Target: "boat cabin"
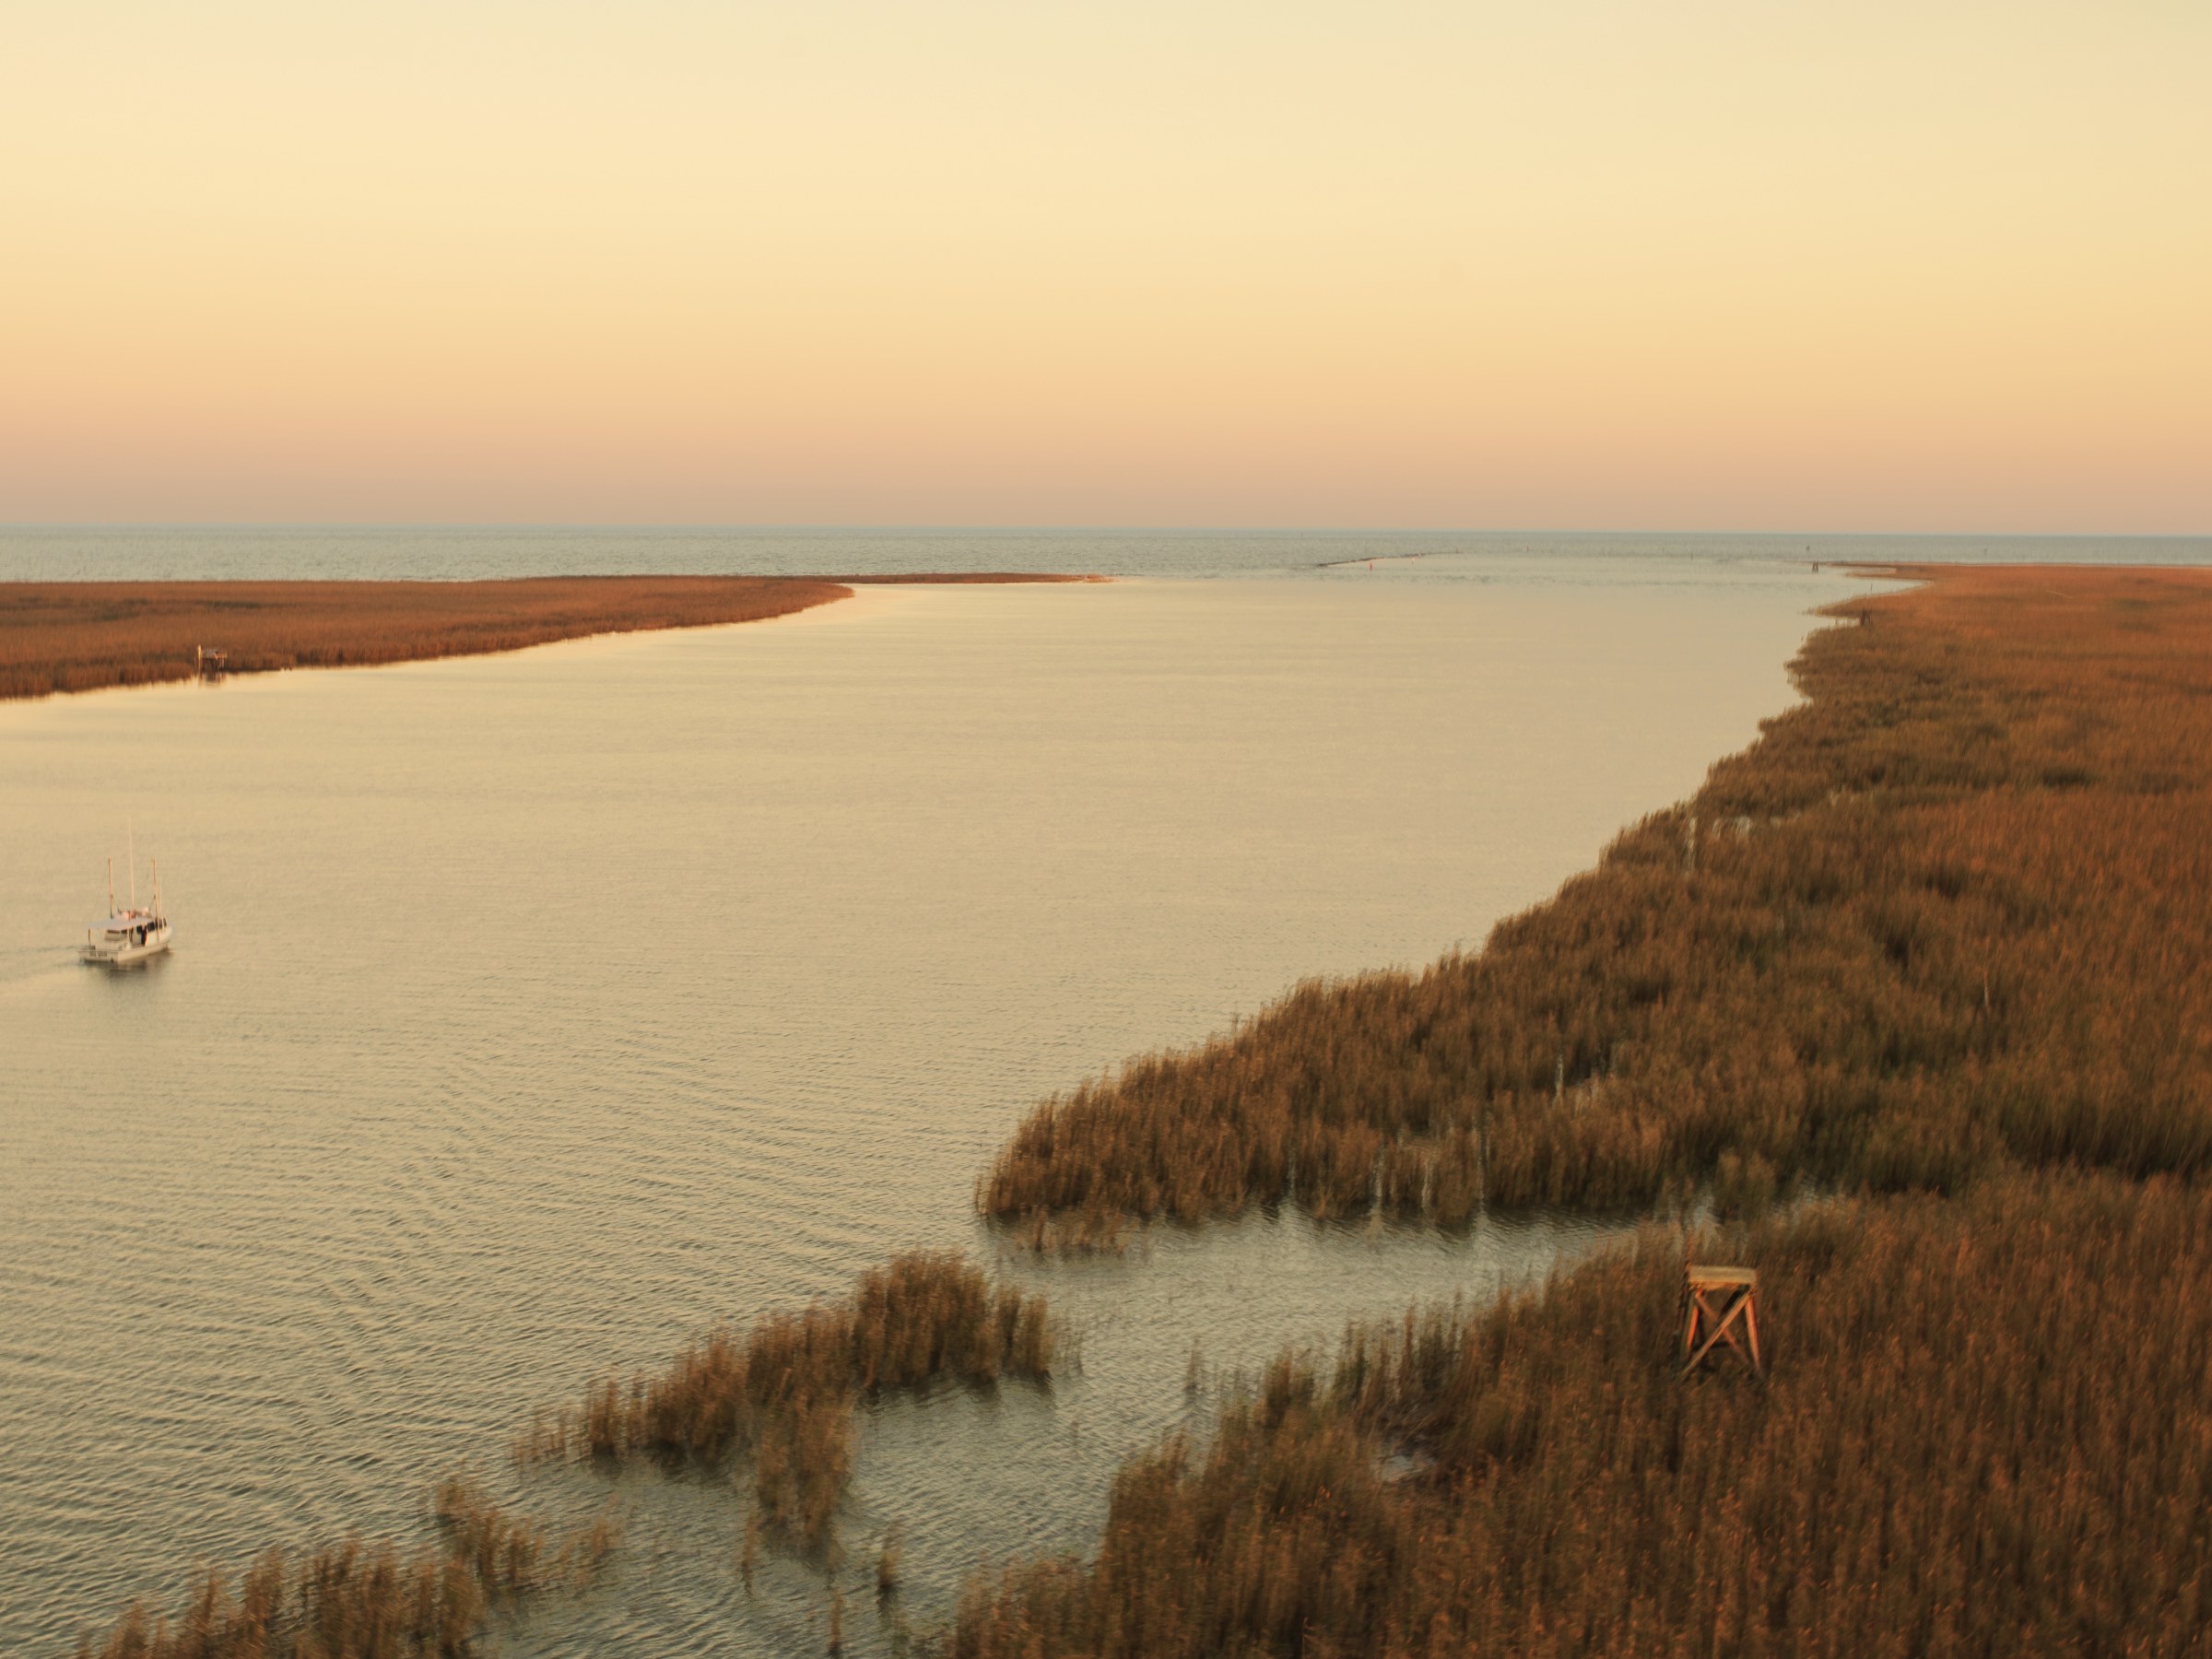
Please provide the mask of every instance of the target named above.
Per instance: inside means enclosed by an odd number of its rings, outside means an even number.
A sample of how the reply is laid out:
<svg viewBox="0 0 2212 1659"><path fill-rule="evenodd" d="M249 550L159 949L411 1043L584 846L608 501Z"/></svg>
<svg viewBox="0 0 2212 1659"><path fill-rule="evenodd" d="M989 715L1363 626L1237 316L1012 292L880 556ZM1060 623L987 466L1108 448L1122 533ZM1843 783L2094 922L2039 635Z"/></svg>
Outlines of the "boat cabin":
<svg viewBox="0 0 2212 1659"><path fill-rule="evenodd" d="M152 910L136 909L118 912L90 926L82 954L88 961L119 963L136 960L167 948L171 929L166 917Z"/></svg>

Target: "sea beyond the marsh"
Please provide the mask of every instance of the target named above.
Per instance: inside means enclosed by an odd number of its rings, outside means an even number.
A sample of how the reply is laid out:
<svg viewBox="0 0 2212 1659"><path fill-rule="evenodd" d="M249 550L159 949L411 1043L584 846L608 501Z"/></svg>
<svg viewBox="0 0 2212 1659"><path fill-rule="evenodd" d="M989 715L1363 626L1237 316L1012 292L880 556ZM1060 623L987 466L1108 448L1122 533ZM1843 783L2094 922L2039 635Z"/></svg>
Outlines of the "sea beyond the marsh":
<svg viewBox="0 0 2212 1659"><path fill-rule="evenodd" d="M29 581L329 578L334 559L403 581L444 545L457 577L542 574L577 564L770 576L1013 568L1136 577L1106 585L872 587L779 627L634 633L528 652L0 707L0 1003L12 1097L0 1120L0 1427L18 1449L10 1553L0 1564L0 1648L61 1652L136 1594L170 1604L201 1564L369 1531L419 1539L428 1483L473 1460L496 1499L582 1527L618 1499L624 1539L594 1587L500 1615L503 1652L821 1652L837 1594L846 1652L888 1651L868 1578L895 1537L905 1612L943 1621L978 1564L1097 1546L1115 1470L1175 1429L1209 1431L1237 1374L1418 1300L1488 1301L1628 1231L1632 1215L1555 1210L1318 1219L1295 1205L1138 1235L1123 1254L1038 1260L975 1214L975 1182L1038 1101L1135 1054L1223 1033L1303 978L1431 961L1587 869L1621 828L1681 798L1798 699L1785 673L1824 605L1878 588L1834 565L1943 555L1881 538L852 536L482 533L81 533L0 532L0 577ZM864 1400L841 1515L842 1569L771 1551L739 1574L749 1500L724 1477L505 1457L528 1416L612 1371L657 1366L713 1323L848 1294L857 1274L913 1248L953 1248L1052 1304L1077 1342L1048 1382L959 1383ZM126 826L161 864L178 947L146 973L108 977L69 959ZM1960 547L1956 556L2138 563L2212 558L2203 543Z"/></svg>

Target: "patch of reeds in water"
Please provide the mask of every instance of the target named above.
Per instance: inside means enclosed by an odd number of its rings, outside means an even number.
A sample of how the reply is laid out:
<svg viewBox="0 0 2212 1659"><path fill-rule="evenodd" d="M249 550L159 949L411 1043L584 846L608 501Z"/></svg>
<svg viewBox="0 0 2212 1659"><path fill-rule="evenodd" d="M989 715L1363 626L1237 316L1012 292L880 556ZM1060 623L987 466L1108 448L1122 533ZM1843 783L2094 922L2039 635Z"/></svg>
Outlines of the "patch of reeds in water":
<svg viewBox="0 0 2212 1659"><path fill-rule="evenodd" d="M1040 1255L1098 1255L1121 1256L1126 1253L1131 1230L1130 1218L1124 1211L1095 1203L1076 1210L1053 1211L1040 1206L1028 1211L1009 1235L1023 1247ZM984 1183L978 1182L979 1201Z"/></svg>
<svg viewBox="0 0 2212 1659"><path fill-rule="evenodd" d="M850 1477L858 1400L866 1393L924 1387L944 1380L986 1385L1005 1377L1041 1380L1051 1373L1058 1339L1043 1299L992 1283L956 1253L915 1251L862 1275L848 1300L761 1314L746 1329L720 1328L685 1349L665 1371L601 1379L577 1406L538 1418L516 1447L522 1458L619 1459L641 1455L750 1465L759 1523L787 1541L818 1553L833 1541L837 1508Z"/></svg>
<svg viewBox="0 0 2212 1659"><path fill-rule="evenodd" d="M129 1608L104 1638L85 1637L77 1646L78 1659L413 1659L469 1653L490 1610L535 1593L587 1583L619 1538L611 1516L555 1543L540 1524L497 1505L465 1471L441 1481L431 1502L441 1537L436 1547L412 1547L354 1536L334 1545L292 1553L272 1548L235 1581L219 1568L210 1568L173 1614L159 1614L141 1602Z"/></svg>

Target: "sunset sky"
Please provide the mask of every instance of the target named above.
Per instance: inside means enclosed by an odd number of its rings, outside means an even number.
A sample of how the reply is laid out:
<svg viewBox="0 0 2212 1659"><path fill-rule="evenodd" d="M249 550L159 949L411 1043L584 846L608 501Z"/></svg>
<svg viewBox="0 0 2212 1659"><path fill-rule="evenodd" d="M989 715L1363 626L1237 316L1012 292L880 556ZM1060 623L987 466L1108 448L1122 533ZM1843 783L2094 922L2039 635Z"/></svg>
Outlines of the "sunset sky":
<svg viewBox="0 0 2212 1659"><path fill-rule="evenodd" d="M1250 3L1114 4L475 0L339 5L17 0L0 50L0 520L1182 524L2173 532L2212 531L2212 6L2194 0L1974 4Z"/></svg>

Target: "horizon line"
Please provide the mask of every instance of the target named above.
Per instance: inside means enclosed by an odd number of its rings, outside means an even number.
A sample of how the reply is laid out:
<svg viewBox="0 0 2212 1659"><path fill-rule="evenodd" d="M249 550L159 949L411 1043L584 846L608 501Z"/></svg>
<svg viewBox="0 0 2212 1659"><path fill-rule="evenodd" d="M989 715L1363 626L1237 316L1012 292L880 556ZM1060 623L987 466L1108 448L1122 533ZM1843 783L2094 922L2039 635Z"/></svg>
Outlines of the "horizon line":
<svg viewBox="0 0 2212 1659"><path fill-rule="evenodd" d="M395 531L768 535L1190 535L1563 537L1573 538L1611 536L1762 539L1824 539L2212 541L2212 528L2195 531L1850 529L1763 528L1759 529L1506 526L1502 527L1242 524L830 523L772 523L579 520L59 520L0 521L0 533L183 531L276 532L286 531L386 532Z"/></svg>

